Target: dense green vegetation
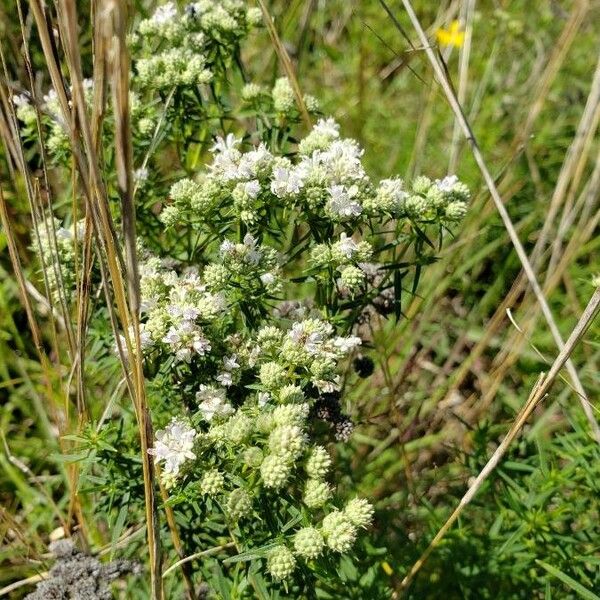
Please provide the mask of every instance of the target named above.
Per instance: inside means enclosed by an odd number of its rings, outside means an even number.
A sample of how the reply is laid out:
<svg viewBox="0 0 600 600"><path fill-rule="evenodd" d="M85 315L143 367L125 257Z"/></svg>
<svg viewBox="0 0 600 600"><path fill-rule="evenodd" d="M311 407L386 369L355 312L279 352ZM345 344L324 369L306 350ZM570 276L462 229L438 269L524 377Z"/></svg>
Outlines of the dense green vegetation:
<svg viewBox="0 0 600 600"><path fill-rule="evenodd" d="M228 311L210 330L210 342L219 361L232 350L225 336L238 333L249 345L264 322L286 328L272 314L276 298L309 299L340 335L361 335L360 355L335 356L342 383L341 410L355 425L347 442L340 416L311 425L310 439L326 446L334 461L327 479L335 489L333 505L340 509L358 495L374 504L374 518L352 547L298 563L288 582L272 565L270 538L292 547L291 533L308 518L290 490L260 494L260 518L232 527L231 514L183 469L185 486L157 476L155 488L165 598L199 597L234 598L597 598L600 593L600 447L567 370L563 369L495 467L409 583L403 582L514 424L541 374L560 353L482 176L402 2L316 0L264 3L286 52L273 40L254 3L244 3L236 34L190 42L191 33L167 41L185 48L177 82L173 73L159 81L160 64L137 64L157 57L155 29L127 41L134 61L131 172L144 165L134 184L143 293L150 286L153 254L178 259L181 279L186 265L216 265L223 236L242 243L248 231L287 258L276 265L263 256L275 279L261 286L258 271L237 272ZM34 111L27 120L13 110L10 98L31 89L28 60L39 102L52 86L49 58L34 10L38 3L1 0L0 39L4 66L0 79L0 181L3 217L0 232L0 516L0 596L24 598L55 562L47 548L52 540L72 536L77 547L104 560L138 559L141 572L123 574L111 588L115 598L152 598L145 506L152 463L142 464L139 428L141 410L136 361L119 360L111 318L123 334L125 317L114 298L135 296L110 253L133 239L120 232L124 213L119 132L112 89L120 62L106 53L106 112L100 120L91 87L86 89L89 122L97 125L101 194L83 175L63 127L45 106L39 130ZM569 337L598 285L600 197L600 63L598 58L600 7L595 1L448 2L414 2L414 9L453 85L564 340ZM309 204L305 196L291 204L262 178L261 205L248 208L231 190L200 210L178 182L188 177L204 183L216 137L234 133L244 154L263 141L274 155L299 163L310 126L331 115L339 124L341 138L353 138L366 150L360 160L372 182L357 191L361 204L384 196L377 182L399 174L412 196L427 198L433 183L422 186L421 174L435 180L455 173L472 193L464 220L449 218L450 196L433 213L409 207L367 210L347 221L333 217L330 205ZM194 405L199 381L221 374L216 361L174 366L163 341L144 365L145 391L155 431L185 412L200 431L211 431ZM100 78L103 26L124 41L118 18L109 26L97 3L77 2L77 45L83 76ZM600 421L600 329L595 321L572 350L571 358L595 419ZM357 231L370 245L389 278L355 282L358 260L315 259L321 248ZM38 238L50 248L54 224L67 229L86 215L85 192L103 197L119 232L114 238L84 229L40 258ZM59 63L68 86L73 81L68 30L70 2L45 7ZM226 444L227 457L212 448L200 469L224 469L236 486L249 475L251 461ZM265 374L240 360L245 374L227 394L237 408L268 388ZM312 420L324 400L304 371L285 367L307 396ZM129 9L127 32L137 31L157 6L136 0ZM359 318L388 289L393 300L364 323ZM274 447L264 432L252 435L254 447ZM90 147L82 143L84 162L93 175ZM286 85L286 55L297 78ZM123 378L123 362L132 375L131 395ZM203 555L170 569L182 557L209 550ZM278 362L278 346L259 361ZM40 130L47 144L47 156L40 151ZM212 81L203 81L205 67L214 73ZM333 366L321 379L334 381Z"/></svg>

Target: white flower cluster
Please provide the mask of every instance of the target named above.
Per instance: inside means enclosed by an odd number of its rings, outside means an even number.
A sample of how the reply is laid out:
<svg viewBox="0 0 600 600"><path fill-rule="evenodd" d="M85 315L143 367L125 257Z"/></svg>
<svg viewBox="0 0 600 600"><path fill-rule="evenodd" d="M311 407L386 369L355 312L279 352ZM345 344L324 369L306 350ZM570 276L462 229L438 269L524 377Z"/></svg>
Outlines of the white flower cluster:
<svg viewBox="0 0 600 600"><path fill-rule="evenodd" d="M50 159L55 163L63 163L71 159L70 145L67 126L65 122L57 92L51 87L44 96L39 106L42 126L46 129L45 144ZM141 101L139 95L132 89L129 94L129 100L132 129L135 141L145 140L152 132L156 125L156 110L154 106ZM15 107L17 116L23 124L20 133L25 138L37 139L38 135L36 112L29 95L25 93L13 97L12 101ZM94 89L92 79L83 79L84 100L89 110L92 106ZM107 142L112 133L112 116L109 112L106 116L103 136ZM143 169L136 173L136 179L144 179ZM72 96L72 87L68 87L68 98ZM68 100L70 107L73 101Z"/></svg>
<svg viewBox="0 0 600 600"><path fill-rule="evenodd" d="M268 555L267 568L275 580L284 579L293 573L297 559L312 560L326 552L348 552L356 540L359 528L369 524L373 510L366 500L352 499L341 512L333 504L333 488L326 480L332 461L326 449L310 441L309 430L310 405L314 402L306 394L313 384L318 389L320 383L310 372L317 361L326 361L334 370L340 358L361 344L359 338L335 336L332 325L316 319L306 319L285 330L272 326L265 327L245 344L231 336L228 343L240 351L224 357L224 369L246 371L245 382L256 382L235 392L213 380L200 384L196 397L198 411L191 417L197 424L196 429L183 419L175 419L164 429L158 432L153 453L157 462L163 465L164 483L170 487L182 482L185 475L201 471L199 490L203 496L216 498L231 523L241 524L257 513L259 522L265 517L259 511L272 508L273 492L292 498L295 491L301 490L297 501L305 516L302 526L285 532L293 551L283 544L281 556ZM228 397L230 393L239 399L240 391L246 396L237 409ZM271 498L269 502L257 502L262 495Z"/></svg>
<svg viewBox="0 0 600 600"><path fill-rule="evenodd" d="M335 336L332 324L313 318L309 318L302 321L293 323L290 330L285 331L273 326L266 326L258 331L255 343L250 343L249 356L259 356L260 369L259 378L266 391L277 397L288 393L287 388L282 388L291 376L295 384L309 385L320 392L330 392L339 389L339 377L336 372L338 361L362 343L359 337L353 336Z"/></svg>
<svg viewBox="0 0 600 600"><path fill-rule="evenodd" d="M57 92L51 87L48 92L44 95L40 107L40 111L43 123L48 127L45 143L49 154L55 161L68 156L69 143L67 130ZM24 126L20 134L26 137L37 137L36 111L27 92L13 96L12 101L15 107L18 119L23 122ZM83 79L83 86L85 102L91 106L93 89L91 79ZM72 95L72 86L68 90L68 96Z"/></svg>
<svg viewBox="0 0 600 600"><path fill-rule="evenodd" d="M376 187L366 173L361 161L363 150L355 140L340 138L339 127L332 119L321 119L306 138L299 143L299 155L295 161L274 155L262 144L248 152L239 151L242 140L230 134L225 138L219 138L213 147L214 158L207 171L201 174L197 181L184 180L173 187L170 193L174 202L166 208L163 217L165 224L174 225L190 219L206 221L232 205L241 220L250 225L260 222L279 207L294 208L306 214L306 218L335 223L351 223L357 227L371 219L408 218L413 220L430 222L456 221L465 215L469 191L455 176L432 182L423 176L417 179L410 190L405 190L401 179L385 179Z"/></svg>
<svg viewBox="0 0 600 600"><path fill-rule="evenodd" d="M406 189L403 181L399 178L382 180L374 196L369 201L367 207L369 213L385 212L396 217L405 217L417 222L458 222L466 215L470 193L468 188L453 175L439 180L432 181L428 177L422 176L415 179L410 188Z"/></svg>
<svg viewBox="0 0 600 600"><path fill-rule="evenodd" d="M257 108L262 112L274 113L282 118L298 116L299 112L296 98L288 78L282 77L277 79L269 94L261 85L253 83L249 83L245 85L241 92L242 100ZM303 101L309 113L316 113L319 109L318 99L306 93L303 97Z"/></svg>
<svg viewBox="0 0 600 600"><path fill-rule="evenodd" d="M154 446L148 452L154 456L154 460L156 464L161 464L163 471L163 480L168 487L172 486L180 474L180 470L186 462L196 458L194 451L194 444L197 437L197 433L189 423L182 419L178 418L174 418L165 428L156 432Z"/></svg>
<svg viewBox="0 0 600 600"><path fill-rule="evenodd" d="M196 395L197 411L196 418L209 426L205 436L212 446L220 447L232 443L244 446L258 445L261 451L260 470L263 483L268 488L279 488L287 482L300 456L306 454L306 470L309 480L305 496L306 506L319 507L330 495L329 487L322 480L331 461L324 450L309 445L306 428L311 400L305 394L310 393L313 398L323 391L333 391L339 386L338 362L360 345L362 341L356 336L336 336L332 325L321 320L310 318L293 324L288 330L270 325L264 327L246 340L235 334L226 336L219 350L221 354L212 356L212 367L204 370ZM170 293L158 292L171 299L175 290L179 296L183 284L185 296L188 292L189 278L177 279L173 285L155 273L149 277L147 268L143 279L145 288L159 289L166 287ZM187 299L170 313L181 316L189 306L194 307L187 320L198 318L197 303L189 304ZM237 397L241 393L245 398L242 406L236 410L228 397L230 393ZM160 311L172 318L165 301L161 300L149 312ZM146 335L150 326L148 321L143 329ZM227 330L227 326L218 330L223 334ZM244 386L238 386L243 378ZM245 386L253 381L251 388Z"/></svg>
<svg viewBox="0 0 600 600"><path fill-rule="evenodd" d="M79 244L81 244L85 231L84 220L79 221L76 225L68 228L63 227L58 219L48 217L38 223L34 231L33 250L38 253L47 284L54 301L58 301L60 286L65 291L64 297L68 303L75 285L76 236Z"/></svg>
<svg viewBox="0 0 600 600"><path fill-rule="evenodd" d="M341 292L353 294L362 288L367 280L367 276L362 266L372 257L373 249L370 243L364 240L357 242L343 231L338 242L331 244L318 244L313 247L310 254L311 263L318 268L334 267L340 275L338 284Z"/></svg>
<svg viewBox="0 0 600 600"><path fill-rule="evenodd" d="M174 357L175 361L188 363L195 357L202 359L207 356L211 349L211 324L226 311L227 305L223 294L210 292L203 283L195 270L189 269L179 275L175 270L166 268L158 258L151 258L141 264L140 268L144 318L143 331L145 344L143 350L147 353L155 349L161 349Z"/></svg>
<svg viewBox="0 0 600 600"><path fill-rule="evenodd" d="M208 83L214 78L215 69L225 67L215 61L227 61L237 50L240 40L247 35L248 29L262 20L260 10L248 8L242 0L201 0L187 5L181 12L173 1L158 7L151 17L141 21L131 40L139 57L136 63L137 79L142 87L158 89L169 89L175 86L188 86Z"/></svg>
<svg viewBox="0 0 600 600"><path fill-rule="evenodd" d="M247 294L259 293L264 290L271 295L280 289L280 277L277 262L277 252L272 248L258 244L256 239L250 234L245 234L242 243L235 244L229 240L223 241L219 249L220 263L209 265L205 271L205 277L213 288L218 289L223 288L224 273L226 269L228 285L234 284L243 288Z"/></svg>

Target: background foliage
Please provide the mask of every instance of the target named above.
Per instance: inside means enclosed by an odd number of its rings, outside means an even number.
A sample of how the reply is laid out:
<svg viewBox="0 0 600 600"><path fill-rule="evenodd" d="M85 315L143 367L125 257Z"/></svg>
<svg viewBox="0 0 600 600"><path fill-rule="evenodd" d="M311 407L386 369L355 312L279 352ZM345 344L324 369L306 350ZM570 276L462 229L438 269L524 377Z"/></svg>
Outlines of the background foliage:
<svg viewBox="0 0 600 600"><path fill-rule="evenodd" d="M394 589L460 500L471 478L477 475L526 399L535 380L558 353L530 291L521 291L504 307L521 268L465 143L453 141L454 120L421 48L410 49L378 1L272 1L269 7L295 66L302 91L318 97L324 113L337 117L344 133L366 146L365 164L373 176L427 174L442 177L454 152L459 176L477 193L466 223L443 257L423 274L418 297L406 295L403 319L383 321L372 351L377 367L374 377L347 393L349 409L360 424L349 446L340 447L335 466L342 485L376 501L376 520L361 562L346 561L338 572L360 598L384 598ZM0 585L7 585L48 569L47 542L70 509L66 483L73 459L79 459L89 543L112 556L137 557L144 543L135 526L141 518L141 465L132 432L133 411L114 389L118 365L104 350L106 340L89 340L85 371L97 420L108 405L122 417L122 425L84 432L85 445L58 437L59 379L66 374L47 370L38 360L19 297L4 239L0 236L0 367L1 371L0 472L1 516ZM412 598L577 598L579 593L565 576L594 592L600 590L599 449L591 436L575 393L565 381L558 381L508 455L419 574L406 595ZM473 31L464 106L520 237L530 254L548 217L549 207L590 91L598 50L598 2L478 2L468 22ZM568 184L557 217L547 225L552 235L538 272L562 334L569 334L593 290L592 279L598 273L599 217L597 117L589 139L566 174ZM0 182L10 207L25 277L39 283L38 267L29 248L31 220L22 181L12 175L3 159ZM266 30L254 32L242 58L249 79L270 85L281 72ZM2 47L13 81L23 81L19 26L11 0L0 3ZM599 332L596 325L572 356L586 390L598 409ZM415 10L434 44L436 31L465 14L465 2L415 2ZM88 3L78 3L84 69L92 64ZM28 22L34 71L44 88L48 83L34 27ZM458 85L459 59L462 48L441 47L452 80ZM148 597L142 578L115 586L127 598ZM409 38L416 39L400 3L389 3ZM169 599L181 593L181 577L175 572L166 579ZM193 564L202 572L224 569L219 560L207 558ZM42 318L46 350L53 355L51 319ZM174 393L166 387L149 392L165 399ZM132 14L147 14L151 7L138 2ZM572 208L574 219L569 227L558 226ZM506 313L507 306L524 333L518 332ZM161 158L167 170L174 158L166 152ZM22 586L10 596L19 598L31 589ZM77 448L78 456L69 455L64 442ZM223 577L223 598L229 594Z"/></svg>

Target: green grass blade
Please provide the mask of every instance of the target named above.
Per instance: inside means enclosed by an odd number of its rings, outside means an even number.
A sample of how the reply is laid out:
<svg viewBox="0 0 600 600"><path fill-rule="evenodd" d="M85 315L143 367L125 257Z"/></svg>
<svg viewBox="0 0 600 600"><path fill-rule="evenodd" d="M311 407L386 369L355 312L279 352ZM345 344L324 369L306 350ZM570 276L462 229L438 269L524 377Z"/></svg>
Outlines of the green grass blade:
<svg viewBox="0 0 600 600"><path fill-rule="evenodd" d="M600 600L600 597L566 574L559 570L559 569L540 560L536 560L537 565L538 564L551 574L558 578L566 585L579 594L582 598L586 598L588 600Z"/></svg>

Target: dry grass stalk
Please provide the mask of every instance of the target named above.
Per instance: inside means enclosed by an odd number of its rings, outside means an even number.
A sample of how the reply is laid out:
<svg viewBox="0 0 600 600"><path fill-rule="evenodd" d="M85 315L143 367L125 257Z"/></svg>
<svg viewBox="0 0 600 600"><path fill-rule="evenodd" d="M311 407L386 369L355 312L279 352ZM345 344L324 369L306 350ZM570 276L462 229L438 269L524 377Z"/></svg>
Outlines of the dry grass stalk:
<svg viewBox="0 0 600 600"><path fill-rule="evenodd" d="M278 34L268 8L263 0L257 0L263 14L263 19L268 31L276 53L290 82L296 100L297 106L307 129L311 129L311 121L290 57Z"/></svg>
<svg viewBox="0 0 600 600"><path fill-rule="evenodd" d="M473 24L473 18L475 7L475 0L468 0L463 5L463 17L465 28L465 32L464 43L460 49L459 64L459 81L457 95L460 104L464 105L466 98L466 94L468 83L468 71L472 38ZM460 125L455 117L453 128L448 173L452 174L456 172L459 154L460 140Z"/></svg>
<svg viewBox="0 0 600 600"><path fill-rule="evenodd" d="M104 281L104 288L110 313L111 321L120 351L120 355L137 416L140 434L146 505L146 519L149 546L152 598L158 598L162 595L160 583L160 554L156 529L156 509L153 479L153 465L147 451L151 444L152 434L150 419L145 396L143 375L139 353L133 352L134 344L130 334L130 327L139 343L139 329L136 325L137 315L127 298L124 280L125 267L111 217L97 154L85 106L78 42L77 16L74 1L64 0L58 4L59 26L72 86L73 111L71 111L50 35L50 26L45 13L38 0L33 0L31 7L38 29L42 46L53 85L56 90L68 131L70 141L86 203L93 227L94 237L103 252L99 261ZM128 365L118 340L122 330L128 356L135 358ZM111 285L114 298L110 297L108 281ZM113 298L116 306L116 313L113 308ZM129 367L133 373L129 377Z"/></svg>

